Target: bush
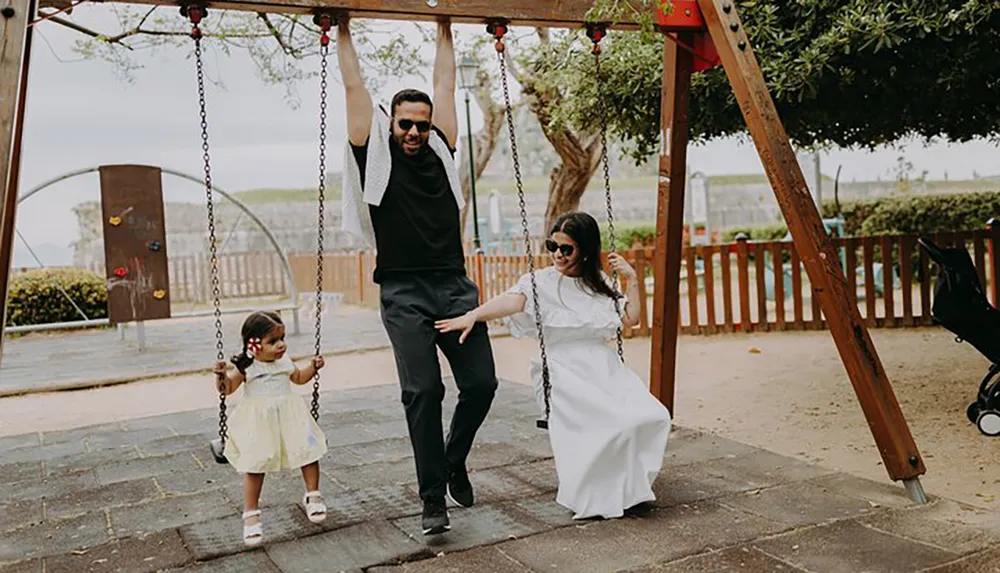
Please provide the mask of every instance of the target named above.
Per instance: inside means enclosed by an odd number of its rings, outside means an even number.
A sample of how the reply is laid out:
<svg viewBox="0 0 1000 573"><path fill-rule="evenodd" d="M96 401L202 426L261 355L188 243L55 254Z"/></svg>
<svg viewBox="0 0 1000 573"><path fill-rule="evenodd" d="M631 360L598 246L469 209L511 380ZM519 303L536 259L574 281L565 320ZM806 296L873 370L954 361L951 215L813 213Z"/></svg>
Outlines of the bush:
<svg viewBox="0 0 1000 573"><path fill-rule="evenodd" d="M17 325L21 326L81 320L82 318L67 298L66 294L90 319L106 318L108 314L107 307L107 292L104 278L90 271L82 269L66 268L64 269L42 269L32 270L12 276L8 297L7 315L8 325Z"/></svg>
<svg viewBox="0 0 1000 573"><path fill-rule="evenodd" d="M891 234L917 234L941 232L970 231L984 229L988 220L994 217L1000 217L1000 193L994 192L969 193L899 197L841 203L845 224L845 231L848 236L865 236ZM835 213L832 201L825 201L823 207L824 217L833 217Z"/></svg>
<svg viewBox="0 0 1000 573"><path fill-rule="evenodd" d="M767 241L779 241L784 239L788 232L787 228L784 224L776 223L775 224L752 227L735 227L727 229L723 232L723 242L728 243L736 242L736 236L741 233L747 234L750 240Z"/></svg>

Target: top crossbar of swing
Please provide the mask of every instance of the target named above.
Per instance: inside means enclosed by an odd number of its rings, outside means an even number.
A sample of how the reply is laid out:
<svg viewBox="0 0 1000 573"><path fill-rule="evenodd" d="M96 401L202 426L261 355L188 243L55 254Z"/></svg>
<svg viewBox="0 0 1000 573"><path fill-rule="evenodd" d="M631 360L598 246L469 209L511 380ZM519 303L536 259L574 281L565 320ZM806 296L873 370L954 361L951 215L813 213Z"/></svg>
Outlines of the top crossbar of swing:
<svg viewBox="0 0 1000 573"><path fill-rule="evenodd" d="M587 24L587 14L594 4L594 0L399 0L388 2L384 0L266 0L240 1L224 0L200 2L210 10L238 10L258 12L312 14L328 12L335 16L339 12L348 12L352 18L361 19L424 21L450 20L454 23L483 24L498 20L506 21L510 26L535 26L577 28ZM661 29L668 32L704 29L704 23L694 0L674 0L673 15L660 17ZM181 2L164 2L160 0L129 0L122 3L153 5L171 5L180 6ZM40 7L58 8L66 6L66 0L40 0ZM612 25L615 30L637 29L635 23L623 22ZM101 0L101 2L117 2L120 0ZM191 5L198 2L184 2Z"/></svg>

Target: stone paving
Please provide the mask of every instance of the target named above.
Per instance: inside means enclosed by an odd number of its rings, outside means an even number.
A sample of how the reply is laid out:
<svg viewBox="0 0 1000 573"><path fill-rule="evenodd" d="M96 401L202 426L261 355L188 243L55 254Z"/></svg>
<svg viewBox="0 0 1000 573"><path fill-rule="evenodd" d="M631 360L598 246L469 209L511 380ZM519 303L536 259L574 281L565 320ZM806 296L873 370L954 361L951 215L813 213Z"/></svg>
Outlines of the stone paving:
<svg viewBox="0 0 1000 573"><path fill-rule="evenodd" d="M145 325L146 349L139 352L135 326L128 327L123 341L116 329L108 329L48 334L38 333L24 337L9 337L5 340L0 368L0 397L32 392L74 389L106 385L159 376L190 373L208 369L215 358L215 330L213 317L202 317L153 321ZM323 353L330 354L388 347L388 340L377 312L359 309L331 310L323 318ZM313 318L303 309L300 335L293 335L291 317L288 311L283 312L292 359L297 359L312 355L314 344ZM227 357L235 352L244 315L223 315L223 326Z"/></svg>
<svg viewBox="0 0 1000 573"><path fill-rule="evenodd" d="M655 484L658 500L643 513L620 520L575 522L554 500L556 481L547 435L533 426L537 410L530 387L504 381L470 458L471 478L478 496L475 508L452 510L453 531L441 537L423 537L418 530L420 509L409 442L395 383L324 395L321 421L332 449L322 463L329 518L322 526L310 524L297 505L303 488L297 471L268 476L262 498L266 543L251 551L241 544L241 476L212 460L206 443L215 433L215 410L207 409L58 432L33 433L0 440L0 573L125 572L223 573L230 572L298 573L343 571L380 573L463 572L715 572L724 571L960 573L1000 571L1000 520L997 515L934 496L928 505L914 506L898 484L864 480L708 434L676 427L668 447L664 468ZM454 385L448 381L447 416L454 401Z"/></svg>

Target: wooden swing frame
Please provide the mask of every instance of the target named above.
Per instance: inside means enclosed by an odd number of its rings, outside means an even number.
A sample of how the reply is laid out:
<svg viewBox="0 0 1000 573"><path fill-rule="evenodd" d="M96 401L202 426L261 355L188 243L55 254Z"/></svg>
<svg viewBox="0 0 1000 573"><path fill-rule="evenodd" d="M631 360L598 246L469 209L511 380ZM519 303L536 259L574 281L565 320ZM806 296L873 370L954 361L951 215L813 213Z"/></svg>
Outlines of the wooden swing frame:
<svg viewBox="0 0 1000 573"><path fill-rule="evenodd" d="M674 0L670 15L656 14L659 29L670 38L664 43L661 100L661 130L654 270L655 279L650 382L651 392L675 414L674 393L679 315L679 279L682 256L683 211L688 140L688 105L690 77L705 62L691 46L711 44L724 68L820 306L890 478L903 481L911 498L918 503L927 502L918 477L927 472L864 321L849 295L849 286L798 164L732 0ZM394 0L224 0L207 2L208 8L262 12L351 14L352 18L396 19L484 24L501 19L513 26L582 28L593 0ZM0 182L3 192L0 198L0 293L6 294L9 281L32 26L38 7L67 9L70 1L66 0L0 0ZM131 0L135 4L180 4L153 0ZM636 29L627 23L615 29Z"/></svg>

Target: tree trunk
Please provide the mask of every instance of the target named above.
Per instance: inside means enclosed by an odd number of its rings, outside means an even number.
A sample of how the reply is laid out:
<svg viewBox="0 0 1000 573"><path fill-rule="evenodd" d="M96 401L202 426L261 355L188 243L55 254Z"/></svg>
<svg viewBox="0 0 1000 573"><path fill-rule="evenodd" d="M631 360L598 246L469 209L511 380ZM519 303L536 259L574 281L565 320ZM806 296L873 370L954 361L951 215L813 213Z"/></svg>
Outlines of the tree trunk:
<svg viewBox="0 0 1000 573"><path fill-rule="evenodd" d="M530 107L540 123L544 134L559 156L560 162L553 170L550 179L546 209L544 234L550 229L556 218L565 213L579 208L580 200L596 170L600 161L600 138L598 133L590 132L575 132L568 128L558 128L553 126L551 114L551 105L561 96L554 91L548 90L538 82L538 78L515 69L515 75L522 87L522 92L528 99ZM540 41L545 42L549 41L548 30L540 27L537 31Z"/></svg>

